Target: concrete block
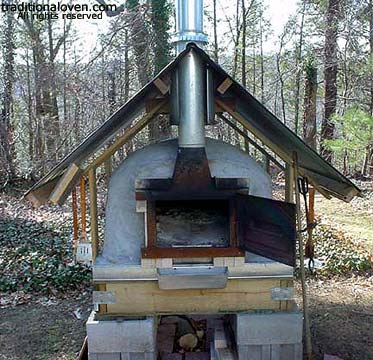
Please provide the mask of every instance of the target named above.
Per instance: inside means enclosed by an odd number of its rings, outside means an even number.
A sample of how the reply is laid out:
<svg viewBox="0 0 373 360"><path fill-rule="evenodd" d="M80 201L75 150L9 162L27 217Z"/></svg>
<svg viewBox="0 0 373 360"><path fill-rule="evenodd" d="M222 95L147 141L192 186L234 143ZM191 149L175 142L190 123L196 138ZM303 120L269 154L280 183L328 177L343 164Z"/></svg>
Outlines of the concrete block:
<svg viewBox="0 0 373 360"><path fill-rule="evenodd" d="M99 352L101 353L92 353L94 354L89 353L89 355L88 359L91 360L91 359L96 360L121 360L121 354L117 352L107 353L103 353Z"/></svg>
<svg viewBox="0 0 373 360"><path fill-rule="evenodd" d="M236 360L236 359L235 355L232 349L226 348L221 348L216 350L217 358L219 360Z"/></svg>
<svg viewBox="0 0 373 360"><path fill-rule="evenodd" d="M261 359L264 360L272 360L271 357L271 345L262 345L261 348Z"/></svg>
<svg viewBox="0 0 373 360"><path fill-rule="evenodd" d="M227 339L224 328L222 327L216 327L214 331L214 348L216 349L223 348L227 348L228 344Z"/></svg>
<svg viewBox="0 0 373 360"><path fill-rule="evenodd" d="M129 353L129 360L145 360L145 353L135 352L131 353Z"/></svg>
<svg viewBox="0 0 373 360"><path fill-rule="evenodd" d="M147 352L143 353L134 353L122 352L121 355L121 360L156 360L156 352L152 353Z"/></svg>
<svg viewBox="0 0 373 360"><path fill-rule="evenodd" d="M271 360L280 360L280 358L281 352L280 354L281 349L281 345L277 344L272 344L271 347Z"/></svg>
<svg viewBox="0 0 373 360"><path fill-rule="evenodd" d="M302 339L302 314L298 312L284 313L261 314L249 313L235 314L234 327L237 345L258 345L281 344L290 344L301 343Z"/></svg>
<svg viewBox="0 0 373 360"><path fill-rule="evenodd" d="M279 344L274 344L270 345L239 345L237 349L238 353L238 359L241 360L302 360L302 348L301 344L287 344L283 345Z"/></svg>
<svg viewBox="0 0 373 360"><path fill-rule="evenodd" d="M262 360L262 350L260 345L241 345L239 346L238 347L238 359L241 360Z"/></svg>
<svg viewBox="0 0 373 360"><path fill-rule="evenodd" d="M92 312L86 324L88 340L88 347L90 352L95 353L117 353L147 352L152 353L156 351L156 343L155 339L156 335L154 317L149 316L143 319L103 320L95 320L95 313Z"/></svg>

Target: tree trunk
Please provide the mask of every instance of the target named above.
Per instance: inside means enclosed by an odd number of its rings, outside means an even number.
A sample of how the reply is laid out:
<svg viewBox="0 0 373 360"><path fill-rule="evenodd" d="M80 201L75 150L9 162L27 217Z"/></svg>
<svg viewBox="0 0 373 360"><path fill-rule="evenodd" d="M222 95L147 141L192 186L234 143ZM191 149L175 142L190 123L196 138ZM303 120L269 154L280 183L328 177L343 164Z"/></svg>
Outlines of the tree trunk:
<svg viewBox="0 0 373 360"><path fill-rule="evenodd" d="M317 84L317 70L310 60L306 66L305 92L304 97L304 108L303 131L303 136L304 140L311 148L316 149L316 106Z"/></svg>
<svg viewBox="0 0 373 360"><path fill-rule="evenodd" d="M301 17L301 22L299 32L299 41L297 49L296 62L296 76L295 85L296 89L295 94L295 105L294 114L295 112L294 127L295 133L298 134L299 120L299 115L300 93L300 89L301 71L300 66L302 58L303 38L304 17L305 17L306 2L307 1L303 0L303 5Z"/></svg>
<svg viewBox="0 0 373 360"><path fill-rule="evenodd" d="M217 0L213 0L213 20L214 38L214 59L218 64L219 59L218 48L217 27L217 17L216 10Z"/></svg>
<svg viewBox="0 0 373 360"><path fill-rule="evenodd" d="M14 177L15 173L13 153L13 146L11 118L11 113L12 99L14 80L14 17L10 12L4 15L5 19L5 27L3 44L4 58L4 64L3 81L4 83L2 105L0 116L0 178L2 179L0 185L3 185Z"/></svg>
<svg viewBox="0 0 373 360"><path fill-rule="evenodd" d="M340 0L329 0L326 17L325 43L324 48L324 80L325 84L324 107L324 116L322 121L321 136L321 154L327 161L331 162L332 158L332 152L324 146L323 141L326 140L333 139L334 133L334 125L332 121L332 118L336 111L337 95L337 74L338 68L337 51L338 20L340 5Z"/></svg>

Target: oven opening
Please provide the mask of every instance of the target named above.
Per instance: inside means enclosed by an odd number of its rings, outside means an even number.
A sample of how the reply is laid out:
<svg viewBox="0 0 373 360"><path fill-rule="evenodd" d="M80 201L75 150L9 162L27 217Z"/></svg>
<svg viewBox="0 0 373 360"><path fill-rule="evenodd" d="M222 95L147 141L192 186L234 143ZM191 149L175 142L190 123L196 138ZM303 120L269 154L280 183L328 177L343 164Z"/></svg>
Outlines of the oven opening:
<svg viewBox="0 0 373 360"><path fill-rule="evenodd" d="M207 200L155 201L156 219L156 246L162 248L193 247L210 248L208 247L220 248L229 247L230 243L230 211L229 200Z"/></svg>

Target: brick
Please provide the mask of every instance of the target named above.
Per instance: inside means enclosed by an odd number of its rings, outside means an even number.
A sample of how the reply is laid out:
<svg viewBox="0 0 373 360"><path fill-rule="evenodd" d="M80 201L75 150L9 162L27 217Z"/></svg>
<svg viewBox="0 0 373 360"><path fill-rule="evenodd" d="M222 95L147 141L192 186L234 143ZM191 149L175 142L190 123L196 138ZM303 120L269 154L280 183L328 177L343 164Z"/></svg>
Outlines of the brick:
<svg viewBox="0 0 373 360"><path fill-rule="evenodd" d="M186 352L185 355L185 360L210 360L210 354L207 352Z"/></svg>
<svg viewBox="0 0 373 360"><path fill-rule="evenodd" d="M173 352L174 344L176 329L176 324L162 324L158 326L157 333L157 350L162 353L171 353Z"/></svg>
<svg viewBox="0 0 373 360"><path fill-rule="evenodd" d="M161 360L182 360L182 354L176 353L165 353L161 354Z"/></svg>

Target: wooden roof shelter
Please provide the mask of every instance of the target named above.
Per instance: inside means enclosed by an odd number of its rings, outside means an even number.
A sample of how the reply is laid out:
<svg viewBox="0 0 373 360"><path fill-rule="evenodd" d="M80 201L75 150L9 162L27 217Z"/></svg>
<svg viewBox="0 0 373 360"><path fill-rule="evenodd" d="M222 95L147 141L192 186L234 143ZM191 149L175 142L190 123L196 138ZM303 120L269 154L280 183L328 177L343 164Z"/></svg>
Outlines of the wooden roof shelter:
<svg viewBox="0 0 373 360"><path fill-rule="evenodd" d="M168 113L171 87L171 81L173 74L177 71L180 60L191 51L195 51L203 60L211 75L215 90L214 97L216 112L242 135L247 135L224 117L223 113L227 113L282 160L287 164L292 165L293 153L297 152L299 174L307 178L310 184L326 197L336 197L348 202L355 196L360 195L360 190L349 180L304 142L251 94L230 76L201 49L196 44L188 44L187 48L181 53L152 80L94 131L30 189L24 195L36 206L43 204L50 200L54 203L62 204L83 173L90 174L90 179L94 178L96 168L108 159L121 147L154 119L158 113ZM267 153L270 159L277 165L281 165L276 159ZM141 115L143 115L137 122L133 121Z"/></svg>

